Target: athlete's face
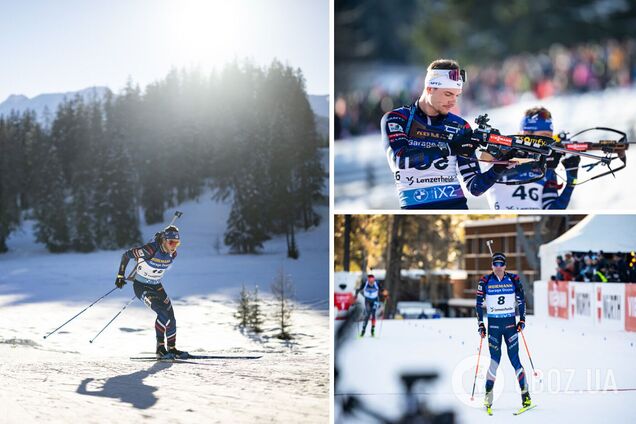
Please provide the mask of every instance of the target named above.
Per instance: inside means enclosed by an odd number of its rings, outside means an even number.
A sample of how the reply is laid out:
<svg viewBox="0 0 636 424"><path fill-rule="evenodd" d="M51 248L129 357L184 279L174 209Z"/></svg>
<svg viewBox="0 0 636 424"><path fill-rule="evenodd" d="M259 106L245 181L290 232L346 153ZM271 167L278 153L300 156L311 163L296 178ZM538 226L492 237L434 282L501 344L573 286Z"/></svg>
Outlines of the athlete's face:
<svg viewBox="0 0 636 424"><path fill-rule="evenodd" d="M375 279L374 277L370 277L369 276L368 281L370 285L374 285L375 283Z"/></svg>
<svg viewBox="0 0 636 424"><path fill-rule="evenodd" d="M172 254L176 251L178 246L179 246L180 242L179 240L164 240L163 242L163 246L164 250Z"/></svg>
<svg viewBox="0 0 636 424"><path fill-rule="evenodd" d="M504 273L506 268L505 264L506 263L497 261L492 263L492 269L495 274L500 275Z"/></svg>
<svg viewBox="0 0 636 424"><path fill-rule="evenodd" d="M432 109L438 113L446 115L456 106L458 97L462 94L462 89L444 88L436 88L426 87L427 97L427 102Z"/></svg>

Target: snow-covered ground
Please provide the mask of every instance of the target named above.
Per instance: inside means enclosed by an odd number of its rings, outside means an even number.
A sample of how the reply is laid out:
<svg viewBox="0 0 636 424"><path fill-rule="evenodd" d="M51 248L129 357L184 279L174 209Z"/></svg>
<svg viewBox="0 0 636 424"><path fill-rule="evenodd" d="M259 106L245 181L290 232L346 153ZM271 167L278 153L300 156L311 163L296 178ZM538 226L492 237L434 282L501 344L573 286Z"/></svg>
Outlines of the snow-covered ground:
<svg viewBox="0 0 636 424"><path fill-rule="evenodd" d="M524 111L531 107L542 105L551 111L555 125L555 133L565 130L571 133L594 126L612 127L629 133L636 128L636 88L629 89L612 89L601 92L555 97L540 101L532 99L524 100L515 104L501 108L482 111L489 114L491 124L505 134L512 134L518 132L518 126ZM337 210L386 209L399 209L396 191L378 133L335 142L334 148L335 206ZM630 187L636 176L636 166L633 162L634 157L633 146L627 153L627 168L616 173L616 178L607 176L579 186L574 191L569 209L636 209L636 200L626 192L626 187ZM469 207L473 209L490 209L485 196L475 197L464 191L467 195ZM474 120L477 116L467 116L467 120L475 127Z"/></svg>
<svg viewBox="0 0 636 424"><path fill-rule="evenodd" d="M10 252L0 256L0 345L1 417L2 423L137 422L148 419L158 422L326 422L329 415L329 357L330 353L328 307L329 280L327 208L322 206L323 224L314 230L296 233L301 259L287 260L284 236L269 240L260 255L230 255L224 246L218 254L214 247L217 236L222 240L229 205L212 202L207 195L177 207L185 213L177 223L181 231L182 241L177 260L166 276L164 285L173 302L178 323L177 346L194 353L248 354L256 353L264 357L254 360L214 360L199 364L132 362L128 357L155 351L154 313L136 299L92 345L88 342L133 296L131 285L115 291L48 339L42 336L57 327L113 287L122 251L103 251L86 254L50 254L33 240L32 222L28 222L8 242ZM276 339L269 286L282 266L296 286L296 310L292 318L295 338L290 344ZM250 290L257 284L267 303L265 331L259 338L236 330L235 300L243 282ZM142 227L143 239L149 239L162 225Z"/></svg>
<svg viewBox="0 0 636 424"><path fill-rule="evenodd" d="M482 407L486 371L490 361L486 342L482 348L474 402L470 399L480 340L476 330L476 318L456 318L435 320L388 320L383 322L380 337L357 339L352 332L335 359L343 376L336 389L336 423L370 423L366 416L343 417L339 405L344 394L356 394L371 408L394 419L398 417L404 406L399 374L406 372L434 371L440 374L434 385L414 388L426 405L437 412L452 409L460 423L499 422L512 422L512 412L520 407L520 395L513 369L505 352L498 368L493 407L494 415L489 417ZM525 336L538 376L534 377L524 346L520 346L520 358L528 376L531 396L537 408L514 418L515 422L536 423L574 422L579 423L633 423L632 402L636 402L636 333L602 331L597 328L583 327L572 322L555 319L535 320L533 316L528 316Z"/></svg>

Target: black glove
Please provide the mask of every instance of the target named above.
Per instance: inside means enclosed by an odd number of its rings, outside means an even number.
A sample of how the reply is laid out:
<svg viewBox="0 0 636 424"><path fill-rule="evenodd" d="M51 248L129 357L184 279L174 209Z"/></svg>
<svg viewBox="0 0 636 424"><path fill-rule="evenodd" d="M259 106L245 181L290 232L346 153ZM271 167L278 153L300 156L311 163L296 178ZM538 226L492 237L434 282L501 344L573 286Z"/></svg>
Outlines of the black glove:
<svg viewBox="0 0 636 424"><path fill-rule="evenodd" d="M486 336L486 330L485 326L483 322L479 322L478 331L479 334L481 338L485 338Z"/></svg>
<svg viewBox="0 0 636 424"><path fill-rule="evenodd" d="M470 156L473 154L478 146L476 140L473 140L472 135L473 135L472 130L468 130L461 133L459 133L448 143L450 149L451 155Z"/></svg>
<svg viewBox="0 0 636 424"><path fill-rule="evenodd" d="M125 284L126 286L126 282L123 275L118 275L115 282L116 287L121 289Z"/></svg>
<svg viewBox="0 0 636 424"><path fill-rule="evenodd" d="M525 327L525 317L521 317L519 322L517 324L517 332L518 332L522 331Z"/></svg>
<svg viewBox="0 0 636 424"><path fill-rule="evenodd" d="M563 153L554 151L552 151L546 158L546 168L549 169L556 169L559 163L559 162L563 156Z"/></svg>
<svg viewBox="0 0 636 424"><path fill-rule="evenodd" d="M572 182L577 179L579 166L581 159L581 157L577 155L572 155L569 157L564 158L561 162L565 168L568 182Z"/></svg>

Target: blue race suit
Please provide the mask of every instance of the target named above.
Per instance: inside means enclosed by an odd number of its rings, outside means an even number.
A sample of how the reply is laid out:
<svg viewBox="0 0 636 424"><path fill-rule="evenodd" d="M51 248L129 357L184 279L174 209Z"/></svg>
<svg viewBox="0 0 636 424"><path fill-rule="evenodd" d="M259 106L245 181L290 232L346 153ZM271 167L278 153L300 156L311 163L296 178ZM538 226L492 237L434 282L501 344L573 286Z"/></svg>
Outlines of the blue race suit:
<svg viewBox="0 0 636 424"><path fill-rule="evenodd" d="M487 375L486 391L492 390L496 377L496 373L501 357L502 338L505 340L510 361L514 368L521 390L527 390L526 376L519 358L518 333L516 329L515 312L515 305L519 310L520 319L525 321L525 298L523 288L518 275L506 272L501 280L493 273L483 276L478 283L476 299L476 310L479 322L483 322L483 313L482 306L485 300L488 319L488 341L491 360Z"/></svg>
<svg viewBox="0 0 636 424"><path fill-rule="evenodd" d="M365 312L363 320L363 331L365 330L369 319L371 317L372 327L375 327L376 321L376 311L379 306L381 289L377 280L372 286L368 280L356 290L355 296L357 296L361 291L365 300Z"/></svg>
<svg viewBox="0 0 636 424"><path fill-rule="evenodd" d="M497 170L493 167L485 173L481 173L474 151L470 159L459 156L451 155L449 144L458 138L470 137L472 130L469 124L458 116L451 113L445 115L429 116L424 113L415 102L413 105L400 107L384 115L381 122L382 137L385 150L398 192L401 209L469 209L457 175L460 175L471 194L478 196L482 194L495 183L502 170ZM449 140L449 134L453 139Z"/></svg>
<svg viewBox="0 0 636 424"><path fill-rule="evenodd" d="M162 279L165 271L169 269L177 254L176 250L173 255L163 250L160 242L154 241L143 246L130 249L123 254L119 271L119 275L125 275L125 269L130 259L135 259L137 263L135 271L133 288L136 296L141 300L157 314L155 322L156 337L158 344L164 345L164 337L169 347L174 347L176 343L176 336L177 326L173 308L170 300L162 285Z"/></svg>

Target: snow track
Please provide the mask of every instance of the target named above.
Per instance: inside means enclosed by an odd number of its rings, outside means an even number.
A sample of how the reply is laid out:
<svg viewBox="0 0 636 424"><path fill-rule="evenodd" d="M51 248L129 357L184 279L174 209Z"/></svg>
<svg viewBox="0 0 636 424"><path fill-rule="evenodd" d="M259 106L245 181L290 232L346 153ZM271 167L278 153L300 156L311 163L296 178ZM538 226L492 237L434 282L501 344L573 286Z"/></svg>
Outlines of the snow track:
<svg viewBox="0 0 636 424"><path fill-rule="evenodd" d="M400 373L434 371L440 373L437 381L429 386L416 386L415 391L436 411L451 409L455 411L458 423L496 422L507 423L513 419L512 413L521 406L519 390L512 366L504 352L497 373L492 417L488 416L482 406L486 371L490 361L487 345L482 350L474 402L470 400L479 344L476 319L386 320L380 338L349 338L336 359L343 376L336 390L336 422L357 423L368 422L365 416L343 418L338 404L345 394L356 394L370 407L395 419L404 408L404 390L399 380ZM525 335L538 375L534 376L523 343L520 348L520 358L528 377L532 399L539 407L514 418L515 422L537 423L570 422L575 418L577 423L633 423L632 405L636 400L636 334L623 332L607 332L558 320L538 321L528 315Z"/></svg>

